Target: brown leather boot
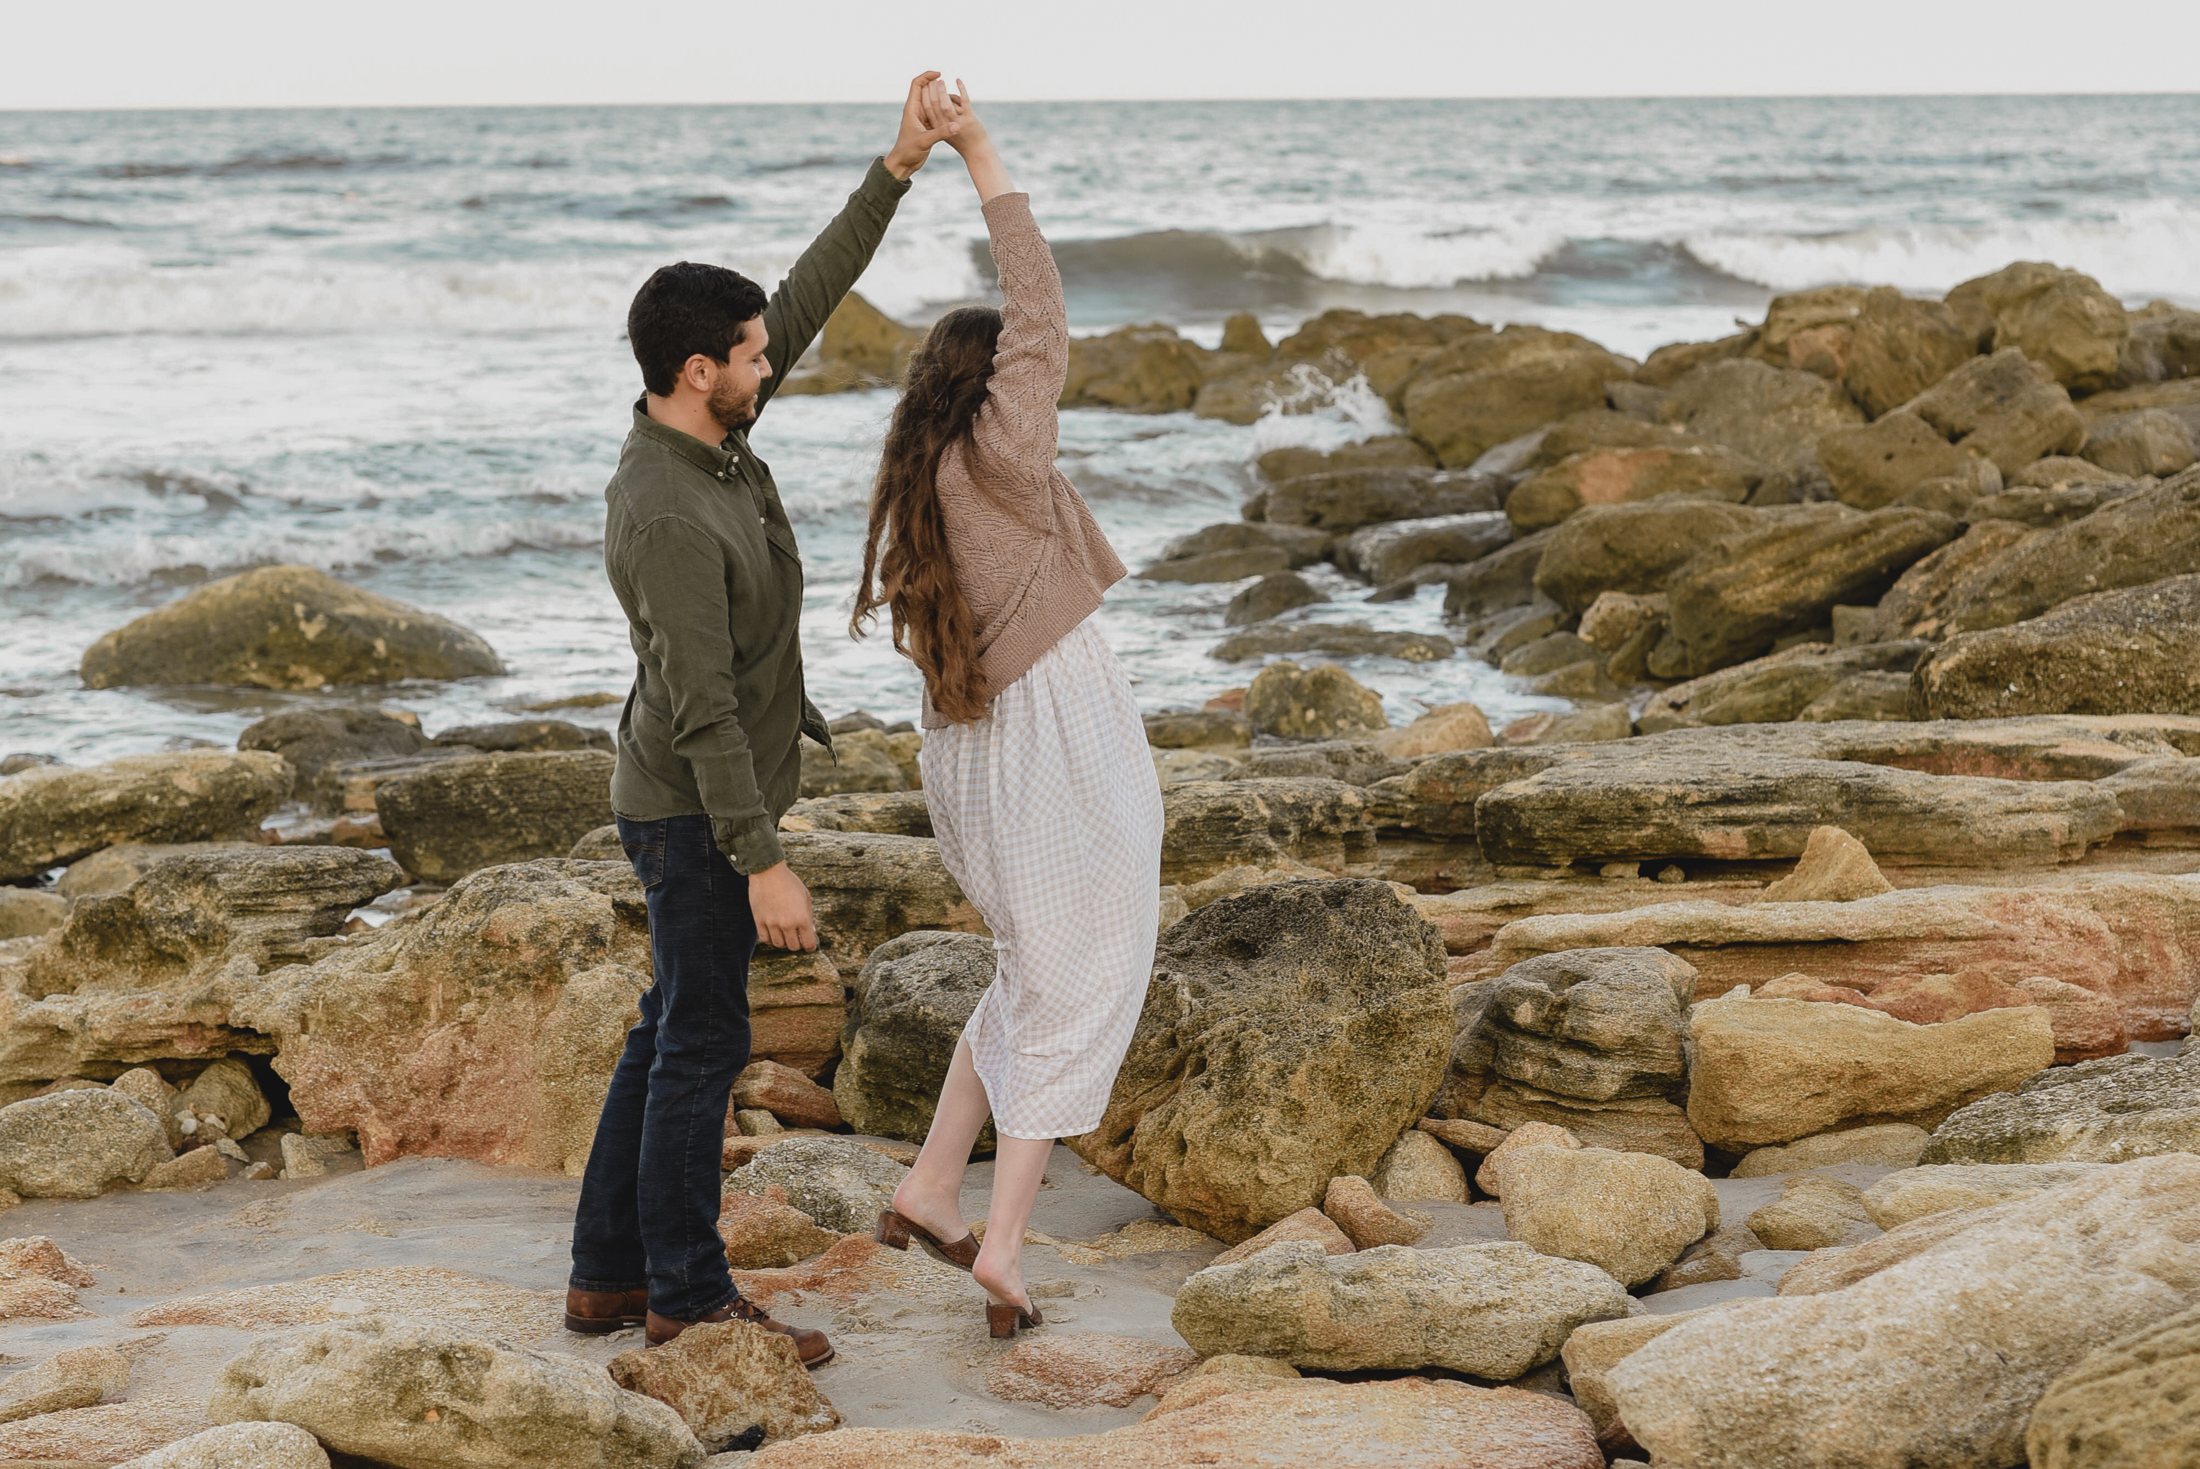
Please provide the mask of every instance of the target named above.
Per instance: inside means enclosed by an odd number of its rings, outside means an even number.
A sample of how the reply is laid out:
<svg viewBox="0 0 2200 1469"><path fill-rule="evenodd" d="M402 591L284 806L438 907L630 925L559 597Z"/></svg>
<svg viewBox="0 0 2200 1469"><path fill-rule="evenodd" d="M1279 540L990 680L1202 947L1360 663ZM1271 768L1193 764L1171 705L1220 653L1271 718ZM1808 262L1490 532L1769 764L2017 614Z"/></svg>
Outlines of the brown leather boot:
<svg viewBox="0 0 2200 1469"><path fill-rule="evenodd" d="M734 1320L742 1320L791 1338L803 1367L813 1369L832 1360L834 1349L823 1331L796 1327L772 1319L764 1310L738 1295L733 1301L704 1317L694 1321L677 1320L648 1310L646 1328L649 1345L660 1346L672 1341L690 1326Z"/></svg>
<svg viewBox="0 0 2200 1469"><path fill-rule="evenodd" d="M569 1331L588 1334L605 1334L632 1327L645 1325L647 1318L647 1286L623 1292L595 1292L568 1288L565 1310L565 1326Z"/></svg>

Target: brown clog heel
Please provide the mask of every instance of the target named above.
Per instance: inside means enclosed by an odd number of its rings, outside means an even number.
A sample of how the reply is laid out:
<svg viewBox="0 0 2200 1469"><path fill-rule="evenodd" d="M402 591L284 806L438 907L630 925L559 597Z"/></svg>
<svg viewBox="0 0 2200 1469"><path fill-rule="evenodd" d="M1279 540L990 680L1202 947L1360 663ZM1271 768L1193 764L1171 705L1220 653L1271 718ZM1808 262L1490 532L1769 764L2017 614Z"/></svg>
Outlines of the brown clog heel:
<svg viewBox="0 0 2200 1469"><path fill-rule="evenodd" d="M1019 1327L1034 1328L1044 1325L1043 1313L1034 1305L1027 1309L1013 1304L999 1305L988 1302L986 1309L990 1337L994 1339L1013 1339L1017 1334Z"/></svg>
<svg viewBox="0 0 2200 1469"><path fill-rule="evenodd" d="M877 1242L897 1250L906 1251L914 1239L947 1263L968 1273L979 1256L979 1244L969 1232L955 1242L943 1242L922 1226L890 1208L880 1213L874 1237Z"/></svg>

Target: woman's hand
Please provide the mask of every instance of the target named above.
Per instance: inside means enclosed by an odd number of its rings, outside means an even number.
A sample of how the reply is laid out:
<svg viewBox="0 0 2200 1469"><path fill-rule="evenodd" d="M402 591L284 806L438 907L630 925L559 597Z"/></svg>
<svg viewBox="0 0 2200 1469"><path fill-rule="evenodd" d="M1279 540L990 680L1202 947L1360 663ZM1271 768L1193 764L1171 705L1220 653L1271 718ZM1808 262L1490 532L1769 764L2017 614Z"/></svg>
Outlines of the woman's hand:
<svg viewBox="0 0 2200 1469"><path fill-rule="evenodd" d="M1012 189L1008 174L986 127L974 110L967 83L958 78L956 93L947 93L943 84L935 84L927 96L926 115L943 126L944 140L962 156L983 203Z"/></svg>
<svg viewBox="0 0 2200 1469"><path fill-rule="evenodd" d="M946 128L935 124L932 119L945 112L945 91L940 71L926 71L911 81L894 143L885 156L885 165L895 177L906 180L927 161L931 147L949 137Z"/></svg>

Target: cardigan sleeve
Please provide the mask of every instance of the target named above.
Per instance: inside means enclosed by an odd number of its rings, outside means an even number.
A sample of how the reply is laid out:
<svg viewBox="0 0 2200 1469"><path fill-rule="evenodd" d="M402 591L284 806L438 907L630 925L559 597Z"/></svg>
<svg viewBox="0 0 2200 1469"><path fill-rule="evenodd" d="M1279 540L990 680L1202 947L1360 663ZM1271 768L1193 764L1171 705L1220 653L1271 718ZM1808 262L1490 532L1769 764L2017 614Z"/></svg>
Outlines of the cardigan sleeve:
<svg viewBox="0 0 2200 1469"><path fill-rule="evenodd" d="M1031 210L1028 195L1008 192L985 203L984 210L1004 300L1003 323L987 397L972 427L970 466L973 479L998 498L1017 505L1048 501L1059 432L1057 405L1068 373L1068 330L1061 278Z"/></svg>

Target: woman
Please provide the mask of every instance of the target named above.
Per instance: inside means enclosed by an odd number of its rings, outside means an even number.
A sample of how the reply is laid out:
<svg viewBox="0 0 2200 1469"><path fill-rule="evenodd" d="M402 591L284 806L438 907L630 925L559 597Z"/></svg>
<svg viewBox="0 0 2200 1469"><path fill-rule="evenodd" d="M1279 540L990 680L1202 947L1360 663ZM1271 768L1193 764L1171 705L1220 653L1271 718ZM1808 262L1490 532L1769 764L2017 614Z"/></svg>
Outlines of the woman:
<svg viewBox="0 0 2200 1469"><path fill-rule="evenodd" d="M884 446L852 628L858 635L881 606L889 609L894 642L925 675L923 784L942 859L994 932L998 970L959 1039L924 1148L878 1223L877 1239L900 1249L916 1239L971 1273L986 1290L992 1336L1042 1323L1022 1283L1021 1245L1054 1140L1096 1128L1143 1004L1157 932L1162 806L1130 683L1088 618L1125 570L1075 489L1054 466L1068 343L1062 285L1044 239L968 100L934 93L979 194L1006 304L949 312L912 359ZM999 1139L984 1248L964 1228L958 1197L971 1148L990 1113Z"/></svg>

